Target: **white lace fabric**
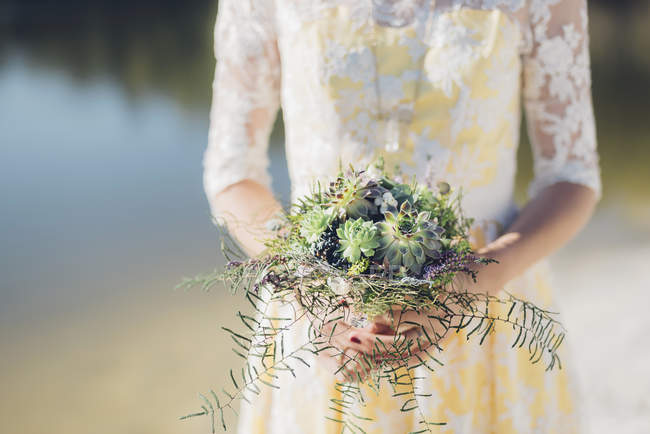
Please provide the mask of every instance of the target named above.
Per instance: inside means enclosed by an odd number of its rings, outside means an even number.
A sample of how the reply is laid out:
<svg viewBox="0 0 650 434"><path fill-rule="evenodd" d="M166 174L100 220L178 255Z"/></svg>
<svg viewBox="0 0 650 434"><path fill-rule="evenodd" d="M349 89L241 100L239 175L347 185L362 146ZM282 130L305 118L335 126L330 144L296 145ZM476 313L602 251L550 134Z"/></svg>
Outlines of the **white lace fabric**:
<svg viewBox="0 0 650 434"><path fill-rule="evenodd" d="M251 2L235 0L221 0L219 4L219 10L215 32L215 53L218 60L213 85L213 101L210 119L209 144L204 159L205 172L204 181L209 198L228 186L244 179L253 179L269 187L270 180L267 170L269 160L267 152L269 135L280 104L280 64L273 13L269 7L272 2L259 2L259 7L253 7Z"/></svg>
<svg viewBox="0 0 650 434"><path fill-rule="evenodd" d="M220 0L215 34L216 68L208 147L204 159L204 184L214 213L219 212L212 200L219 191L245 178L269 185L267 148L270 131L281 101L285 124L287 156L294 196L306 192L311 181L335 175L340 161L361 164L381 152L381 144L374 135L377 106L373 86L378 74L382 95L395 110L409 98L416 61L424 54L427 90L416 103L416 121L408 146L394 157L404 161L404 170L428 182L441 177L463 184L470 212L478 217L495 217L511 204L522 99L533 151L535 175L530 190L532 197L554 183L565 181L585 185L600 195L601 189L591 93L586 0L428 0ZM386 54L378 70L373 70L373 51L366 45L380 27ZM425 34L425 21L434 27L433 34ZM484 205L486 195L495 198L491 205ZM411 57L402 61L400 48Z"/></svg>

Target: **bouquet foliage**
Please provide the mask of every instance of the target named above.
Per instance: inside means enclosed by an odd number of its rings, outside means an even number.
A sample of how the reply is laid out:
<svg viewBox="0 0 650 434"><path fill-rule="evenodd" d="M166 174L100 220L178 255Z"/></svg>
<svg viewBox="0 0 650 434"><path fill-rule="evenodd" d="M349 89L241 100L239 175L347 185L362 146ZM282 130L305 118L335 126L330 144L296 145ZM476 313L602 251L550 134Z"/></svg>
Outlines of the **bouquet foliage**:
<svg viewBox="0 0 650 434"><path fill-rule="evenodd" d="M415 385L414 368L423 367L432 371L442 363L434 356L441 351L447 334L466 330L467 339L475 335L481 345L499 322L512 327L517 334L512 346L528 349L532 364L544 359L548 370L560 365L557 350L564 337L563 329L551 313L510 295L503 298L465 291L453 284L460 273L476 281L478 269L494 261L478 257L471 248L468 235L472 221L463 215L459 196L444 182L432 188L414 181L407 183L387 175L381 161L360 172L351 167L326 186L315 184L310 193L292 206L290 212L271 222L269 228L275 235L264 241L268 249L261 257L247 258L230 238L223 237L223 251L229 262L224 270L185 281L182 285L209 288L222 281L234 293L242 293L254 310L252 316L237 312L242 324L242 331L226 329L235 344L232 350L246 362L240 373L230 371L231 389L201 397L204 402L201 411L184 417L210 415L214 432L216 416L226 430L225 410L235 411L235 402L260 393L262 387L278 387L275 381L282 374L295 375L297 365L311 366L315 355L332 354L341 358L340 374L344 379L336 384L343 399L332 399L330 419L341 424L343 431L362 432L364 419L352 411L365 400L360 383L364 382L378 392L383 383L391 386L394 398L403 400L402 411L417 411L423 432L433 432L434 427L445 422L426 420L417 398L429 396ZM376 345L372 353L350 357L330 343L340 321L363 328L376 318L382 318L394 333L393 344ZM310 323L303 345L288 347L286 338L303 320ZM427 320L405 324L401 319L407 312L414 312ZM495 304L506 305L507 316L493 313ZM356 367L351 375L348 366Z"/></svg>

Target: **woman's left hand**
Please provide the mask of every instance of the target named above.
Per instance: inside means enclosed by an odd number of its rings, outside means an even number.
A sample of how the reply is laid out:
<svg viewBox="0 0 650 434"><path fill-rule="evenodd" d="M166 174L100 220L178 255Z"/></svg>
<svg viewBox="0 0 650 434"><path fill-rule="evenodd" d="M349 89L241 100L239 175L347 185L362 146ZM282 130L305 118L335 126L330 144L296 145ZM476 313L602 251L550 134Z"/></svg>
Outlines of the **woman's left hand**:
<svg viewBox="0 0 650 434"><path fill-rule="evenodd" d="M394 364L411 366L424 362L429 356L427 351L441 348L447 333L448 327L445 322L449 319L449 313L440 309L414 310L405 310L400 307L395 307L390 313L374 318L373 322L365 328L372 333L396 337L391 349L381 361L392 365Z"/></svg>
<svg viewBox="0 0 650 434"><path fill-rule="evenodd" d="M447 310L433 308L418 310L405 310L397 305L391 312L374 318L371 324L366 328L373 333L391 335L401 334L411 341L408 350L404 350L404 357L408 360L409 366L419 363L426 358L426 354L420 354L430 349L435 350L442 349L455 313L450 305ZM467 274L459 272L450 286L450 290L455 291L493 294L498 291L497 285L488 273L480 273L480 280L475 281Z"/></svg>

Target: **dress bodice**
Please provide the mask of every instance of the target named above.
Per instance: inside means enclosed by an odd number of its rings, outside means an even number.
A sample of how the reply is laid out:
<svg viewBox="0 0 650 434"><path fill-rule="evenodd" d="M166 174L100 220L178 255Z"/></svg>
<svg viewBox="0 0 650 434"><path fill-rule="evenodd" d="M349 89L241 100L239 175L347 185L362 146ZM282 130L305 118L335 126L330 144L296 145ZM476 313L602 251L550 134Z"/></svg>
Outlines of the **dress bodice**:
<svg viewBox="0 0 650 434"><path fill-rule="evenodd" d="M566 181L586 185L601 193L591 99L586 7L584 0L260 0L221 0L215 35L217 60L209 146L205 156L205 186L209 198L232 183L248 178L268 185L268 136L279 105L283 108L287 155L293 198L305 193L315 179L326 180L337 173L340 164L362 166L381 154L389 167L398 166L403 173L431 184L444 180L463 190L466 213L479 219L505 221L511 213L522 100L525 110L535 163L535 178L530 190L532 195L555 182ZM385 116L407 110L412 115L396 149L387 149Z"/></svg>

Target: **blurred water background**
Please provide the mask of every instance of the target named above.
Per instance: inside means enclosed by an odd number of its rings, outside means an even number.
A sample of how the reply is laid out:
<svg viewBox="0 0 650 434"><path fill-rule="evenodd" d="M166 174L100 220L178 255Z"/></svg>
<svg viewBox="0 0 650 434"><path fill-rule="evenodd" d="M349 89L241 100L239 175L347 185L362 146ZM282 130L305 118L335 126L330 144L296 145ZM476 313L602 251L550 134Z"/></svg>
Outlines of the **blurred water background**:
<svg viewBox="0 0 650 434"><path fill-rule="evenodd" d="M207 271L219 264L216 232L211 223L201 184L201 157L206 141L213 69L212 33L217 1L0 0L0 433L196 433L208 431L207 419L178 422L177 417L199 407L198 393L223 385L225 368L237 363L219 326L233 322L232 313L242 302L220 291L210 293L173 291L180 278ZM605 195L589 228L553 258L559 300L573 344L591 433L650 433L650 344L647 337L650 278L650 12L647 1L590 1L594 90ZM282 197L288 197L288 180L282 146L282 126L279 120L270 141L275 190ZM530 152L525 142L521 147L518 196L522 201L531 173Z"/></svg>

